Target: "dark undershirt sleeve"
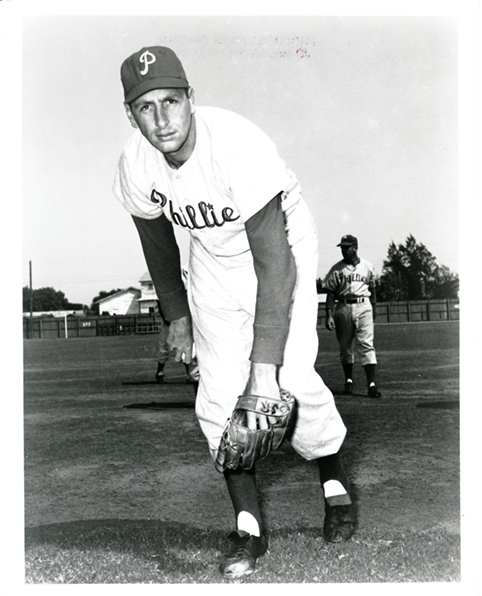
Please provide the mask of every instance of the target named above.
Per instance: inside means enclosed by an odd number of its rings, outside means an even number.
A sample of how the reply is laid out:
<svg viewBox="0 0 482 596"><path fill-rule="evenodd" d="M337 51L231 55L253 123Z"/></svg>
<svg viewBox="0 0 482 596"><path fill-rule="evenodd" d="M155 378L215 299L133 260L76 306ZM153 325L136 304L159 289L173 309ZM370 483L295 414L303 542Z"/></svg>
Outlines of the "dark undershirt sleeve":
<svg viewBox="0 0 482 596"><path fill-rule="evenodd" d="M190 314L185 287L182 280L181 271L180 254L172 225L164 214L157 218L148 220L132 216L134 222L138 231L148 269L155 287L163 315L167 321L173 321Z"/></svg>
<svg viewBox="0 0 482 596"><path fill-rule="evenodd" d="M284 350L289 329L291 301L296 279L296 268L294 258L287 240L281 203L281 196L277 195L267 205L248 220L245 225L249 243L253 255L255 271L258 279L257 299L254 324L254 338L250 361L262 363L282 364Z"/></svg>

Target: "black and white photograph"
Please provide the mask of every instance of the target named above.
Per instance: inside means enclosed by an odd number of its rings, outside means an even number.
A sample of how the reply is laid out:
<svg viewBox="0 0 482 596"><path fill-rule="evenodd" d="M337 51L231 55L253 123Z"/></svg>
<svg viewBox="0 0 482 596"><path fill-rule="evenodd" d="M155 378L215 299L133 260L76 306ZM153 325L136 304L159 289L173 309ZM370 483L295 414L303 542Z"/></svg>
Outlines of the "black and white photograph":
<svg viewBox="0 0 482 596"><path fill-rule="evenodd" d="M2 339L5 418L3 448L6 527L2 576L11 590L125 590L164 589L257 590L271 584L340 591L401 592L435 589L441 594L476 594L482 588L475 563L480 556L480 439L478 278L480 219L480 2L329 2L291 7L266 3L189 5L188 11L158 3L39 3L8 0L0 2L2 155L2 313L9 323Z"/></svg>

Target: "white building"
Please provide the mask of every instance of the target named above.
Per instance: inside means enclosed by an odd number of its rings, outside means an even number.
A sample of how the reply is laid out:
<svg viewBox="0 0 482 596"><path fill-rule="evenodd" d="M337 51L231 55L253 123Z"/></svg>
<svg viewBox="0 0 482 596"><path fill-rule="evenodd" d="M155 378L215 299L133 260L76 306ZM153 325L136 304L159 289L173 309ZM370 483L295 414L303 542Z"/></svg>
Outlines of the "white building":
<svg viewBox="0 0 482 596"><path fill-rule="evenodd" d="M159 312L158 307L158 298L149 272L146 272L139 281L141 288L141 295L138 300L139 306L139 312L142 314L154 314Z"/></svg>
<svg viewBox="0 0 482 596"><path fill-rule="evenodd" d="M141 290L136 288L131 287L96 301L99 307L99 314L101 315L105 313L112 315L124 315L139 314L139 300L141 296Z"/></svg>

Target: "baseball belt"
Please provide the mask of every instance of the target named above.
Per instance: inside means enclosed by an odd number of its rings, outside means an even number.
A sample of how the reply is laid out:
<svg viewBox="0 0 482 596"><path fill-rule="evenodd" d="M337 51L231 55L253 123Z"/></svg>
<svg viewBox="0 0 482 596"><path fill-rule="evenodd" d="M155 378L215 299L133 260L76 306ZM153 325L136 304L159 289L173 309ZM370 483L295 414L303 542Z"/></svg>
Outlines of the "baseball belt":
<svg viewBox="0 0 482 596"><path fill-rule="evenodd" d="M353 304L362 303L364 302L366 298L364 297L360 297L362 298L344 299L338 299L338 303L339 302L347 304Z"/></svg>

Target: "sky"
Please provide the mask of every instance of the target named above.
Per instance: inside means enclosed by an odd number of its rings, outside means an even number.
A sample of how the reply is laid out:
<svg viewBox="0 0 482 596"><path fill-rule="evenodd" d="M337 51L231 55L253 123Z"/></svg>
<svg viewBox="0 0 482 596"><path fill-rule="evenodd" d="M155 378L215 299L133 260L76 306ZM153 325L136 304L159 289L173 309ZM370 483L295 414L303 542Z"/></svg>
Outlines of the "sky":
<svg viewBox="0 0 482 596"><path fill-rule="evenodd" d="M297 176L317 224L319 237L319 278L341 257L337 244L346 233L359 237L359 254L373 263L379 275L390 243L404 243L409 233L426 246L442 265L459 272L458 75L458 30L456 17L435 14L424 16L359 15L204 15L26 14L22 17L21 78L22 286L29 285L30 262L33 289L49 286L63 292L69 301L89 304L100 291L136 286L147 269L134 225L128 214L112 195L112 181L122 147L133 132L125 114L119 72L122 60L145 45L168 45L178 54L196 94L196 105L212 105L232 110L255 122L274 140L283 159ZM178 234L184 261L187 257L188 232Z"/></svg>

